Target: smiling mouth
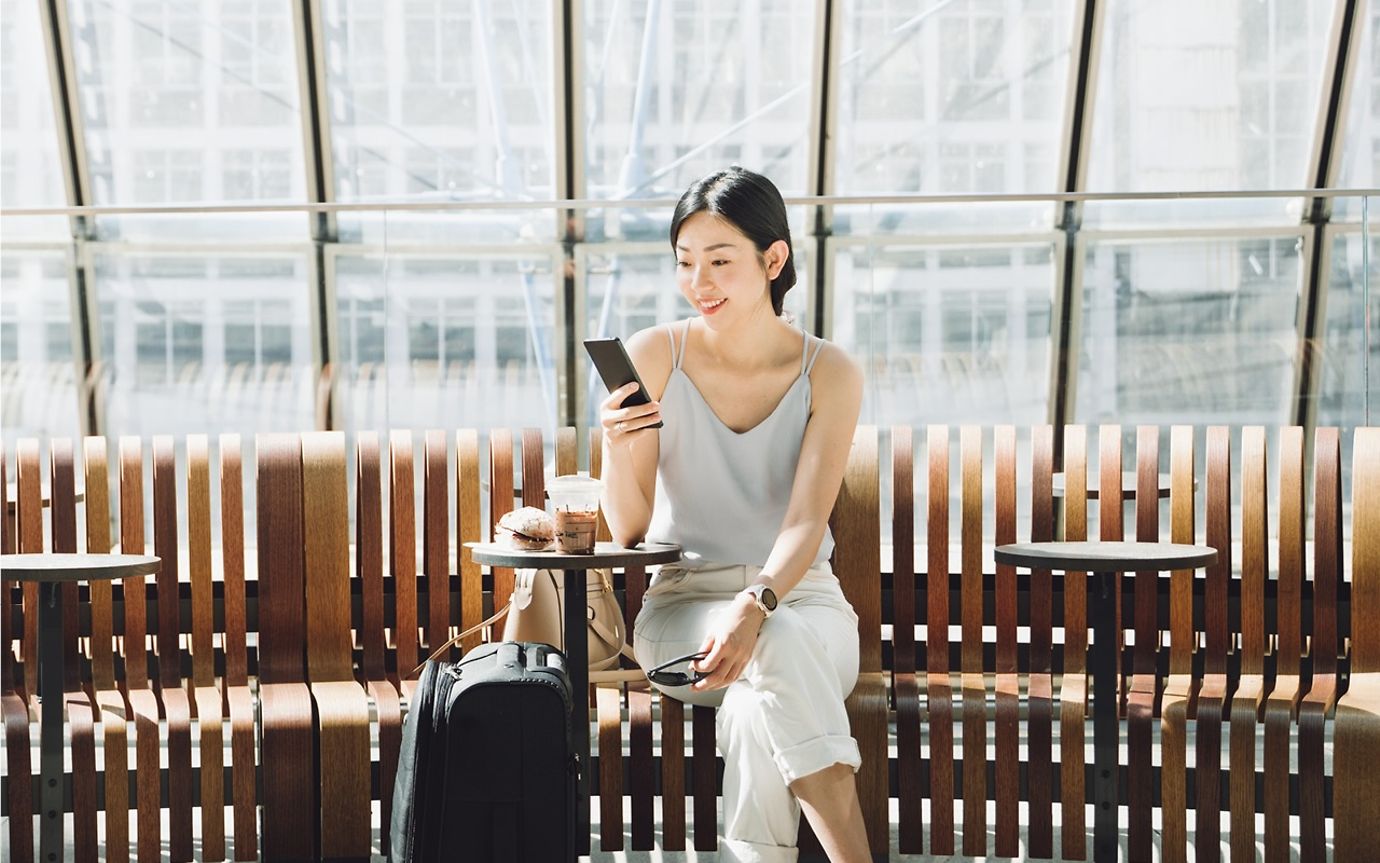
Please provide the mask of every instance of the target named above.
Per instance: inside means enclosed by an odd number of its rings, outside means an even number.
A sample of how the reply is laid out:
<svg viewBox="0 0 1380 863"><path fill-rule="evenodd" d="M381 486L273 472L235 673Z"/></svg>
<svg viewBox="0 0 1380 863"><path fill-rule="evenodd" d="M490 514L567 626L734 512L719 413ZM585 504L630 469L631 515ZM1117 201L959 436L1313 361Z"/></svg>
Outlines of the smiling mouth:
<svg viewBox="0 0 1380 863"><path fill-rule="evenodd" d="M726 302L726 298L707 301L698 301L697 305L702 312L706 313L710 313L717 310Z"/></svg>

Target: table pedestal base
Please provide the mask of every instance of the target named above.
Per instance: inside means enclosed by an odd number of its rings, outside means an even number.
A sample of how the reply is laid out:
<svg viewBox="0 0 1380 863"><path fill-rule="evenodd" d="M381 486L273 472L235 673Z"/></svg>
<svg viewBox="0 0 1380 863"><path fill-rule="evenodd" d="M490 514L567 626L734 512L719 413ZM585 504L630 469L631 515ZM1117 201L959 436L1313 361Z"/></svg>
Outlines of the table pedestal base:
<svg viewBox="0 0 1380 863"><path fill-rule="evenodd" d="M581 856L590 854L591 821L589 788L590 754L589 699L587 597L586 569L564 570L565 588L564 616L565 622L565 651L573 698L573 716L576 738L574 742L578 766L576 816L576 853Z"/></svg>

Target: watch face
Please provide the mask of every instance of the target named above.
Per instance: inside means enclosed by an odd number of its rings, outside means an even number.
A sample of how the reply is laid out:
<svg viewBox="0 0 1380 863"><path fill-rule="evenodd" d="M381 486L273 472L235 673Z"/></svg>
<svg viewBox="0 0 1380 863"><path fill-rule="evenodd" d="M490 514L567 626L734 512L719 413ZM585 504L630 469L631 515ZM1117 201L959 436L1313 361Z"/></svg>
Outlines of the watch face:
<svg viewBox="0 0 1380 863"><path fill-rule="evenodd" d="M777 604L777 597L773 590L769 587L763 587L760 592L759 596L764 606L770 611L776 610Z"/></svg>

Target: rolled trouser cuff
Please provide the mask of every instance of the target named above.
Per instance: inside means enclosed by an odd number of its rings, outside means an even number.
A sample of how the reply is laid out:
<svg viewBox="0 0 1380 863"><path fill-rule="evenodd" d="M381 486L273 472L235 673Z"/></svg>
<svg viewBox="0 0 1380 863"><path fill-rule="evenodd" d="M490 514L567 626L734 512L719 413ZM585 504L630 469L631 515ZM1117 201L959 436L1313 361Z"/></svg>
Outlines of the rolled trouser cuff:
<svg viewBox="0 0 1380 863"><path fill-rule="evenodd" d="M824 735L774 753L773 758L783 778L788 785L796 780L837 764L846 764L856 773L862 762L858 745L853 737L846 735Z"/></svg>
<svg viewBox="0 0 1380 863"><path fill-rule="evenodd" d="M732 839L724 837L720 844L720 860L726 863L797 863L799 850L795 847L786 847L752 842L740 839Z"/></svg>

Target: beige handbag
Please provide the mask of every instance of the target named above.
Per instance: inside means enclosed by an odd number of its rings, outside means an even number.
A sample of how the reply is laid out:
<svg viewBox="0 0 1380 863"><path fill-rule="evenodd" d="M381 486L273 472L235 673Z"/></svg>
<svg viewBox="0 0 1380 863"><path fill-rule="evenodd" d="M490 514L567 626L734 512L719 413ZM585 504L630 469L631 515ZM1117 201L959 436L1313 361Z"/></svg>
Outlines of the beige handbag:
<svg viewBox="0 0 1380 863"><path fill-rule="evenodd" d="M484 622L452 639L432 654L434 660L453 644L507 615L502 637L503 641L547 643L565 652L564 623L564 574L561 570L543 569L518 569L514 589L508 605ZM609 569L589 569L587 573L587 607L589 674L591 684L646 681L645 673L640 669L619 670L619 660L623 655L636 662L632 649L627 642L622 610L614 593Z"/></svg>

